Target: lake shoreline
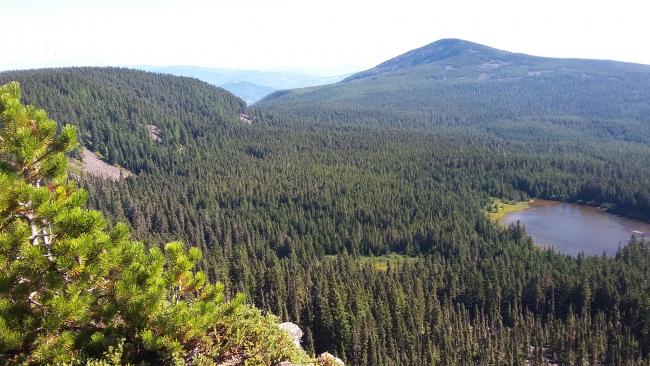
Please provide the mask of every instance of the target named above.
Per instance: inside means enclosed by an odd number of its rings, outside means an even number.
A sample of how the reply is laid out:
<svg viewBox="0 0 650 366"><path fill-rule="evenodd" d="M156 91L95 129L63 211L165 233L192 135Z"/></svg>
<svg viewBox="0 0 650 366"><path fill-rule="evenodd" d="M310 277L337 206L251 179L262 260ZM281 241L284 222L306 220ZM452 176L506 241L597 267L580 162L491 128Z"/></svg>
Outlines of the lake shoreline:
<svg viewBox="0 0 650 366"><path fill-rule="evenodd" d="M504 209L499 218L499 224L506 227L511 224L519 222L525 227L526 232L533 240L537 246L544 248L552 247L560 253L571 255L576 255L581 252L590 255L600 255L604 252L611 256L621 247L628 243L632 236L640 238L646 238L650 236L650 224L645 221L616 214L597 205L589 205L565 201L536 199L522 205L511 204Z"/></svg>
<svg viewBox="0 0 650 366"><path fill-rule="evenodd" d="M650 216L642 214L636 214L627 210L619 209L615 206L605 203L598 203L593 201L573 200L549 199L536 197L530 199L527 201L505 201L495 198L492 204L498 207L496 212L492 212L488 211L488 216L494 221L500 223L507 214L527 209L536 202L542 201L572 204L596 208L607 213L625 218L641 221L650 224Z"/></svg>
<svg viewBox="0 0 650 366"><path fill-rule="evenodd" d="M500 199L496 198L490 205L496 207L496 211L488 211L487 213L489 218L493 221L499 223L503 220L506 215L523 210L527 209L534 200L533 199L526 201L504 201Z"/></svg>
<svg viewBox="0 0 650 366"><path fill-rule="evenodd" d="M605 212L622 217L642 221L650 224L650 216L642 214L635 214L623 209L619 209L613 205L607 208L608 203L604 203L600 204L593 202L585 202L581 200L577 200L573 201L566 200L564 201L557 201L560 202L568 203L587 206L591 207L595 207ZM553 201L552 199L548 201Z"/></svg>
<svg viewBox="0 0 650 366"><path fill-rule="evenodd" d="M614 205L610 203L598 203L594 201L572 200L558 200L552 199L534 198L531 200L539 200L572 204L596 208L604 212L621 217L630 219L637 220L650 224L650 216L640 213L634 213L627 210L621 209Z"/></svg>

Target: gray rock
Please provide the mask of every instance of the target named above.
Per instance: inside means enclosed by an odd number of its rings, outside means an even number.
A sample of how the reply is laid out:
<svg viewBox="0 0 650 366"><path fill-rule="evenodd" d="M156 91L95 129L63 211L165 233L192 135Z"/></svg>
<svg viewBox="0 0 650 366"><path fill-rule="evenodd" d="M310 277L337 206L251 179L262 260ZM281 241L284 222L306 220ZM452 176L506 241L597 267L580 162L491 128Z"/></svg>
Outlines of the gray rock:
<svg viewBox="0 0 650 366"><path fill-rule="evenodd" d="M293 339L297 347L301 347L301 339L304 333L299 326L291 322L279 323L279 327L290 335ZM325 352L317 358L315 366L345 366L344 362L340 359L327 352ZM279 366L300 366L295 364L288 361L284 361L279 364ZM301 366L305 366L304 364Z"/></svg>
<svg viewBox="0 0 650 366"><path fill-rule="evenodd" d="M327 366L345 366L344 362L340 359L327 352L326 352L322 354L317 358L318 365Z"/></svg>
<svg viewBox="0 0 650 366"><path fill-rule="evenodd" d="M303 332L298 325L295 324L291 322L280 323L279 327L289 334L293 339L295 344L299 347L301 346L301 339L304 333Z"/></svg>

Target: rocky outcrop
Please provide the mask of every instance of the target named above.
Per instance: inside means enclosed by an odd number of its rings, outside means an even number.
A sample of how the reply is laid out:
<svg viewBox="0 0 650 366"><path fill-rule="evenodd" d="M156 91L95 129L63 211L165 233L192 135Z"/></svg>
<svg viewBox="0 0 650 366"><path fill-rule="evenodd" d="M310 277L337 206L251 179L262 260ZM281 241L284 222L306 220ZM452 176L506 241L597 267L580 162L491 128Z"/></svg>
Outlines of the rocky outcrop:
<svg viewBox="0 0 650 366"><path fill-rule="evenodd" d="M322 354L317 358L317 364L320 366L345 366L343 361L327 352L326 352Z"/></svg>
<svg viewBox="0 0 650 366"><path fill-rule="evenodd" d="M280 323L279 327L289 334L293 339L297 346L301 347L301 339L304 333L303 332L298 325L290 322ZM312 366L345 366L344 362L340 359L334 356L328 352L324 352L316 359L316 363ZM290 362L289 362L282 362L279 366L299 366L295 364Z"/></svg>
<svg viewBox="0 0 650 366"><path fill-rule="evenodd" d="M100 159L97 155L83 146L80 153L82 160L81 161L72 159L72 165L84 173L97 177L110 180L117 181L133 175L133 173L123 168L111 165Z"/></svg>
<svg viewBox="0 0 650 366"><path fill-rule="evenodd" d="M293 339L295 344L299 347L301 347L301 339L303 335L303 331L301 330L299 326L291 322L280 323L280 328L289 334Z"/></svg>

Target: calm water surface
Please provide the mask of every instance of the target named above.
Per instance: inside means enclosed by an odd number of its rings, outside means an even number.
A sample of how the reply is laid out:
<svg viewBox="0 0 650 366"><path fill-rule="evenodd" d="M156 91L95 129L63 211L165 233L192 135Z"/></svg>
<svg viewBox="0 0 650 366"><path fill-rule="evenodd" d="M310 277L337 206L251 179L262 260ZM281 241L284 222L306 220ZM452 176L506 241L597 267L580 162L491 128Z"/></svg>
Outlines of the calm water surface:
<svg viewBox="0 0 650 366"><path fill-rule="evenodd" d="M543 246L551 246L562 253L573 255L583 252L588 255L600 255L604 252L610 255L615 253L619 247L625 245L633 234L639 237L644 236L650 239L650 223L618 216L603 211L595 207L553 201L535 200L527 209L506 215L501 222L507 225L519 221L537 244Z"/></svg>

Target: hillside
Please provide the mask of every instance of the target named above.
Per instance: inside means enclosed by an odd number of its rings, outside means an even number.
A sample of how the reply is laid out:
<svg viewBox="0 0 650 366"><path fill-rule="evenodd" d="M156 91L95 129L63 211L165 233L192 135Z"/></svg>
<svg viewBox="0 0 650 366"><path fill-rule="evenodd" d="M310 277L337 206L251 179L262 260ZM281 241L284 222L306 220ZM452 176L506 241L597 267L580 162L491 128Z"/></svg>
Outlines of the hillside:
<svg viewBox="0 0 650 366"><path fill-rule="evenodd" d="M278 316L280 322L295 322L304 332L302 347L312 356L328 350L351 365L510 364L644 364L650 359L649 321L650 259L647 242L634 240L611 257L566 256L536 247L521 226L500 227L485 214L497 199L520 201L535 197L603 203L629 216L650 217L650 147L646 144L613 139L609 136L559 140L522 130L518 138L505 138L485 129L467 129L455 118L441 116L437 128L413 128L411 116L400 113L398 123L375 110L372 119L353 119L330 104L328 112L288 103L255 109L255 123L248 125L238 120L245 103L225 91L193 79L118 69L53 70L22 71L24 97L39 106L50 105L62 124L70 121L84 128L102 122L102 135L90 129L80 138L89 149L99 144L136 175L125 180L79 179L79 184L88 191L88 207L102 211L108 224L121 221L129 225L134 239L156 248L177 239L199 248L203 255L197 266L211 282L222 281L226 299L243 292L249 303ZM158 119L125 118L135 107L138 116L154 114ZM492 120L485 116L471 121L488 127ZM366 83L363 78L342 83Z"/></svg>
<svg viewBox="0 0 650 366"><path fill-rule="evenodd" d="M336 84L317 87L275 92L256 104L258 108L280 115L296 114L309 120L336 114L336 120L349 123L431 128L437 126L468 126L510 139L520 138L522 134L551 137L557 140L578 137L593 137L650 143L650 66L609 61L545 58L507 52L459 39L444 39L396 57L368 70L355 74Z"/></svg>
<svg viewBox="0 0 650 366"><path fill-rule="evenodd" d="M78 126L80 143L99 155L110 164L118 164L136 173L172 167L174 152L185 146L197 144L208 135L223 134L229 127L239 124L239 114L247 108L243 101L226 91L194 79L154 74L135 70L115 68L64 68L7 72L0 73L0 85L15 80L22 84L24 102L46 109L53 119ZM152 129L156 131L158 138L151 138Z"/></svg>

